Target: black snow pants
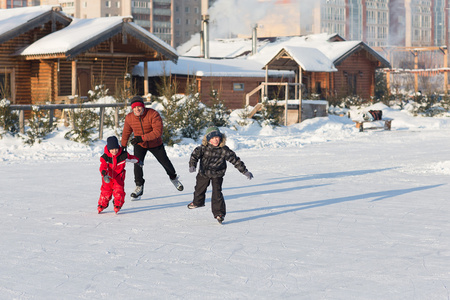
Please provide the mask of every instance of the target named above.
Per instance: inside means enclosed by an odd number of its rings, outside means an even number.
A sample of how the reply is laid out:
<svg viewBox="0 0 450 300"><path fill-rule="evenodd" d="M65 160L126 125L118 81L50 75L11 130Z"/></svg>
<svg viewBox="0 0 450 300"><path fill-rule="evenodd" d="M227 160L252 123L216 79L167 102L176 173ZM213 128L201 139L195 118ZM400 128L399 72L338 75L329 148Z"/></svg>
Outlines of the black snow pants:
<svg viewBox="0 0 450 300"><path fill-rule="evenodd" d="M153 148L144 148L136 144L134 147L134 156L138 157L139 161L144 162L147 151L151 152L153 155L165 170L170 179L175 179L177 176L175 169L167 155L163 144L157 147ZM135 182L137 186L142 186L145 182L143 175L143 167L139 166L139 164L135 164L134 169Z"/></svg>
<svg viewBox="0 0 450 300"><path fill-rule="evenodd" d="M222 190L223 177L211 178L205 175L198 173L196 177L196 182L193 201L194 205L199 206L205 206L205 195L210 182L212 183L211 209L213 214L214 218L219 215L226 216L226 207L223 195Z"/></svg>

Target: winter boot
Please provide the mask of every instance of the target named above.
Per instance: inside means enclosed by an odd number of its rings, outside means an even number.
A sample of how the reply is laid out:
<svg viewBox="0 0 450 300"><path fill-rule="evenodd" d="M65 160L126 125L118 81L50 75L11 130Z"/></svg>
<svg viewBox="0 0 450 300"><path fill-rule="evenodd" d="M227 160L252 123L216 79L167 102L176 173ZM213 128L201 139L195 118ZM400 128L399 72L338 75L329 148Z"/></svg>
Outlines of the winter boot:
<svg viewBox="0 0 450 300"><path fill-rule="evenodd" d="M173 179L170 179L170 180L174 186L175 186L178 191L183 191L184 188L182 184L178 179L179 178L178 176Z"/></svg>
<svg viewBox="0 0 450 300"><path fill-rule="evenodd" d="M120 211L121 207L119 206L114 206L114 210L116 214Z"/></svg>
<svg viewBox="0 0 450 300"><path fill-rule="evenodd" d="M144 189L143 185L139 186L136 186L135 191L134 189L134 193L133 191L130 196L131 196L131 200L133 201L135 200L139 200L142 195L143 195L143 191Z"/></svg>

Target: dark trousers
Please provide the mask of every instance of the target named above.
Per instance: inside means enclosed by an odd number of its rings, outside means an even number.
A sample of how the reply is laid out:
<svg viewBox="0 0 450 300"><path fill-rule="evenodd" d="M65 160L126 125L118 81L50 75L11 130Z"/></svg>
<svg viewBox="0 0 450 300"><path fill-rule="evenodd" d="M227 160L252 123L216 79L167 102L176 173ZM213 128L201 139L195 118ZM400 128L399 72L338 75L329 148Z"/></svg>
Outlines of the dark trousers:
<svg viewBox="0 0 450 300"><path fill-rule="evenodd" d="M198 173L196 177L196 184L195 186L193 203L198 206L205 206L205 193L211 181L212 185L211 208L214 217L219 215L226 216L226 207L223 195L222 190L223 177L211 178L204 175Z"/></svg>
<svg viewBox="0 0 450 300"><path fill-rule="evenodd" d="M144 162L147 151L151 152L153 155L165 170L170 179L175 179L177 176L175 169L167 155L163 144L159 146L154 148L144 148L138 145L134 145L134 156L138 157L139 161ZM137 186L142 186L145 182L143 175L143 167L139 166L139 164L135 164L134 169L135 182Z"/></svg>

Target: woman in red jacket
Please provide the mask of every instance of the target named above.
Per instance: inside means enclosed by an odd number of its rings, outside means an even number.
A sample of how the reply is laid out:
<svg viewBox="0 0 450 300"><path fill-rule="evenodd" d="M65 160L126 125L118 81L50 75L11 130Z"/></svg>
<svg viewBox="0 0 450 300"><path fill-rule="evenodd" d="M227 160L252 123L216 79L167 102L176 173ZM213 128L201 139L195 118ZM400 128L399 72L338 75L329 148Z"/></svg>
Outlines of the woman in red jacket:
<svg viewBox="0 0 450 300"><path fill-rule="evenodd" d="M134 154L143 164L147 151L152 153L165 170L171 181L179 191L183 191L183 186L179 180L175 169L167 155L162 140L163 124L161 116L156 110L149 108L145 108L143 98L139 96L134 96L131 100L131 105L132 111L126 116L121 141L122 147L126 147L129 139L132 133L135 134L130 143L134 146ZM143 169L140 165L135 165L134 170L136 189L131 195L131 200L138 200L142 195L145 181L143 177Z"/></svg>
<svg viewBox="0 0 450 300"><path fill-rule="evenodd" d="M107 144L104 149L104 153L100 159L100 171L102 178L101 194L98 203L98 213L101 213L104 209L108 207L110 199L114 196L114 210L117 214L124 203L125 196L124 187L125 176L126 172L125 167L126 162L138 164L140 159L132 155L128 154L125 150L120 147L117 137L113 136L107 138Z"/></svg>

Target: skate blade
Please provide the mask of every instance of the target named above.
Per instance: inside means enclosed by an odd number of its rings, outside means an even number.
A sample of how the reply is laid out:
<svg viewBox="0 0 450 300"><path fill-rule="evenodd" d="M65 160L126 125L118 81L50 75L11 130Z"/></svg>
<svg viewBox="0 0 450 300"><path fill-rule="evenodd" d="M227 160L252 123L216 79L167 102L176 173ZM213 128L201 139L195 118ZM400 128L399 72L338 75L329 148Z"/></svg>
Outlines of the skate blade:
<svg viewBox="0 0 450 300"><path fill-rule="evenodd" d="M137 201L141 199L141 196L135 198L133 197L131 197L130 200L133 201Z"/></svg>

